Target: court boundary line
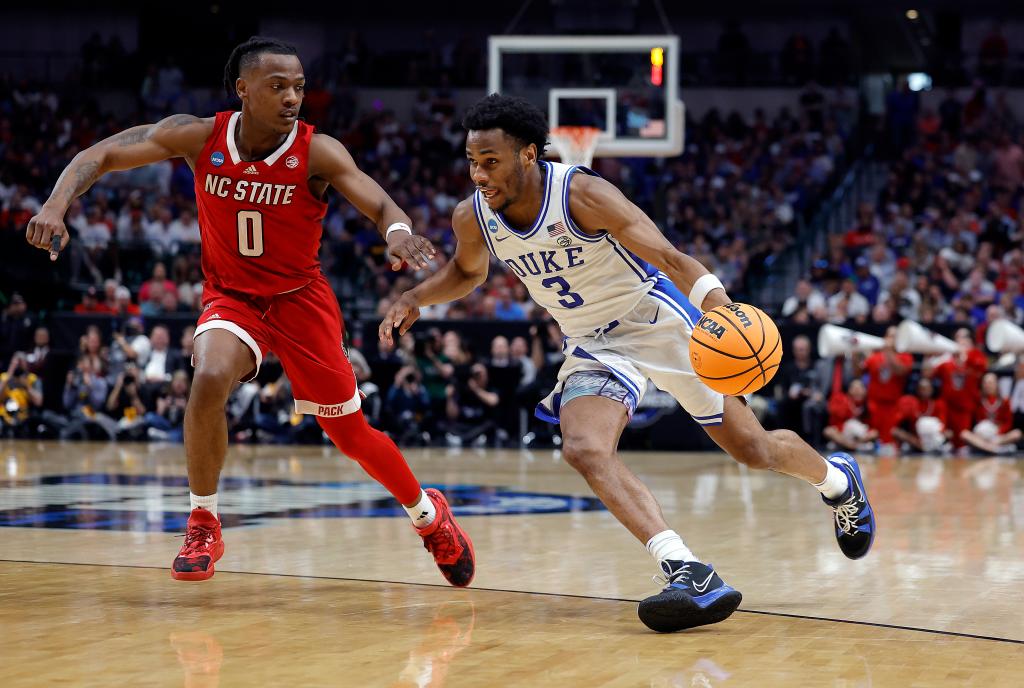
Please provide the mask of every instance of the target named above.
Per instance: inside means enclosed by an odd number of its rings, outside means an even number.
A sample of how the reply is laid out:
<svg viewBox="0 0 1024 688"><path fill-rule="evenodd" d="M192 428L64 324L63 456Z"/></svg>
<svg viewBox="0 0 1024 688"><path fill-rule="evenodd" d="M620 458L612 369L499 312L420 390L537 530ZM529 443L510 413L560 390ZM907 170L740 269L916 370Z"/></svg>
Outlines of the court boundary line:
<svg viewBox="0 0 1024 688"><path fill-rule="evenodd" d="M523 595L558 597L615 602L627 602L635 604L640 601L635 599L549 592L477 587L459 588L437 583L426 583L318 575L259 572L218 569L218 573L254 576L367 583L378 583L402 586L414 586L453 590L459 589ZM1013 644L1024 645L1024 640L892 624L760 610L738 608L735 613L740 613L846 624L941 635ZM0 563L36 564L62 566L99 567L121 569L165 570L168 567L144 565L120 564L100 564L71 562L4 559L0 558Z"/></svg>

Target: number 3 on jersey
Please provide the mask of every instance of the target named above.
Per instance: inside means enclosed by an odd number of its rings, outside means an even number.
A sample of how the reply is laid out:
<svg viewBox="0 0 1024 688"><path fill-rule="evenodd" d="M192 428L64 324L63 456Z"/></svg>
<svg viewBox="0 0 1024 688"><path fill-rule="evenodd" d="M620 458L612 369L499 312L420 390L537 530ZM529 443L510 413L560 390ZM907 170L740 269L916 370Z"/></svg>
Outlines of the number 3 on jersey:
<svg viewBox="0 0 1024 688"><path fill-rule="evenodd" d="M567 309L571 309L583 305L584 301L582 297L576 292L572 292L569 284L563 277L550 277L541 282L542 286L546 288L551 288L556 286L560 287L556 294L567 298L560 299L558 303Z"/></svg>
<svg viewBox="0 0 1024 688"><path fill-rule="evenodd" d="M263 255L264 251L262 214L258 211L247 210L238 212L237 219L238 241L238 248L240 255L248 257L258 257Z"/></svg>

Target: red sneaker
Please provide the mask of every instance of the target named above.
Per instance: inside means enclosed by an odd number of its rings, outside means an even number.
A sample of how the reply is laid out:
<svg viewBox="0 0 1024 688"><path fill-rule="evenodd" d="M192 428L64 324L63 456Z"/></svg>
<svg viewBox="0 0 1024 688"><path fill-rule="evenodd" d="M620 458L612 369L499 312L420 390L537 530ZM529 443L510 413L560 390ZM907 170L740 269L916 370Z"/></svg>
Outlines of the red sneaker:
<svg viewBox="0 0 1024 688"><path fill-rule="evenodd" d="M224 552L224 544L221 538L221 523L215 515L203 508L192 509L187 525L184 543L173 563L171 574L175 580L196 581L210 579L214 574L214 563L221 558Z"/></svg>
<svg viewBox="0 0 1024 688"><path fill-rule="evenodd" d="M435 520L427 527L415 530L423 539L424 546L432 555L441 573L452 586L465 587L472 581L475 573L475 555L471 539L456 522L446 499L440 491L430 488L425 491L436 507L437 514Z"/></svg>

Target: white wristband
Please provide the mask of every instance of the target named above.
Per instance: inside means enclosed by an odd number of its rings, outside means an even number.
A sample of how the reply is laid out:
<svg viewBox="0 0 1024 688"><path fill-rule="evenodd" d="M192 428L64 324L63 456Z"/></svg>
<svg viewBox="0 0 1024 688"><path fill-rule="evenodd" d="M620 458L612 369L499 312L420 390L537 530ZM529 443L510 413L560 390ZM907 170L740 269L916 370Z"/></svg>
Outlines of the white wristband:
<svg viewBox="0 0 1024 688"><path fill-rule="evenodd" d="M694 284L689 295L690 302L699 310L703 311L702 305L708 294L713 290L721 287L724 291L724 286L721 282L715 275L709 273L700 277Z"/></svg>
<svg viewBox="0 0 1024 688"><path fill-rule="evenodd" d="M390 225L386 231L385 240L395 231L403 231L407 232L411 235L413 233L410 226L403 222L397 222Z"/></svg>

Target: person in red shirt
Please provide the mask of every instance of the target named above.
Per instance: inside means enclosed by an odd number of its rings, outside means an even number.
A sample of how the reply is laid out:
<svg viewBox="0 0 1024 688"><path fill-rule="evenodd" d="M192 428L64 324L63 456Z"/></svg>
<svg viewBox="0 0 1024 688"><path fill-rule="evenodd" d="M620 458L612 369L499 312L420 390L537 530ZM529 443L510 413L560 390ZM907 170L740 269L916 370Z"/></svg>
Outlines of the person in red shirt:
<svg viewBox="0 0 1024 688"><path fill-rule="evenodd" d="M105 314L110 312L106 307L105 303L98 301L97 291L95 287L90 286L82 296L82 301L74 306L73 312L80 314Z"/></svg>
<svg viewBox="0 0 1024 688"><path fill-rule="evenodd" d="M139 299L140 303L150 300L150 293L154 286L158 285L163 289L164 293L172 292L177 293L177 288L174 282L168 279L165 265L161 262L157 262L153 267L151 278L142 284L139 293Z"/></svg>
<svg viewBox="0 0 1024 688"><path fill-rule="evenodd" d="M987 373L982 377L979 402L974 415L975 424L972 430L962 430L961 437L966 444L989 453L1001 453L1015 450L1015 445L1022 437L1021 430L1013 427L1013 415L1008 401L999 394L997 377L995 373Z"/></svg>
<svg viewBox="0 0 1024 688"><path fill-rule="evenodd" d="M880 441L884 443L892 442L892 429L896 422L897 403L905 390L907 379L913 364L912 354L906 353L896 353L895 348L896 327L891 327L886 331L884 348L871 354L864 363L869 377L867 388L868 407L873 429L878 431Z"/></svg>
<svg viewBox="0 0 1024 688"><path fill-rule="evenodd" d="M915 395L903 395L897 404L895 414L895 423L892 429L892 436L896 441L907 444L919 451L934 451L942 448L951 434L946 428L947 414L945 403L942 399L935 398L934 386L930 378L922 377L918 382ZM921 423L922 419L933 419Z"/></svg>
<svg viewBox="0 0 1024 688"><path fill-rule="evenodd" d="M865 386L862 380L855 378L850 383L845 393L841 389L840 385L835 384L828 404L830 421L823 434L825 438L845 449L852 451L860 449L866 444L873 443L878 437L878 432L871 427L870 415L866 398L867 394Z"/></svg>
<svg viewBox="0 0 1024 688"><path fill-rule="evenodd" d="M55 259L70 239L63 219L70 203L106 172L131 169L176 157L185 158L194 172L205 279L202 314L195 332L195 376L185 415L185 439L191 506L184 543L170 570L175 580L204 580L214 576L214 564L225 552L217 510L217 488L227 449L226 400L237 382L255 379L265 355L273 350L291 381L296 413L313 415L333 443L399 500L441 572L451 585L468 586L476 570L472 543L456 521L442 492L423 489L392 440L369 426L363 414L355 377L342 345L342 318L334 293L320 269L318 258L328 189L335 188L376 226L387 246L394 271L406 264L425 269L436 251L427 239L413 234L409 218L374 180L361 171L341 143L299 120L306 79L295 48L275 39L254 37L233 49L225 69L225 89L243 102L241 112L223 112L207 119L179 113L152 125L133 127L80 152L63 172L42 210L29 222L26 239Z"/></svg>
<svg viewBox="0 0 1024 688"><path fill-rule="evenodd" d="M987 360L984 354L974 346L969 328L960 328L955 335L955 341L960 346L960 351L938 364L926 361L925 366L925 374L939 381L941 385L940 397L945 403L947 410L947 427L952 431L954 444L959 447L963 445L962 433L971 427L975 411L979 402L980 381L987 369Z"/></svg>

